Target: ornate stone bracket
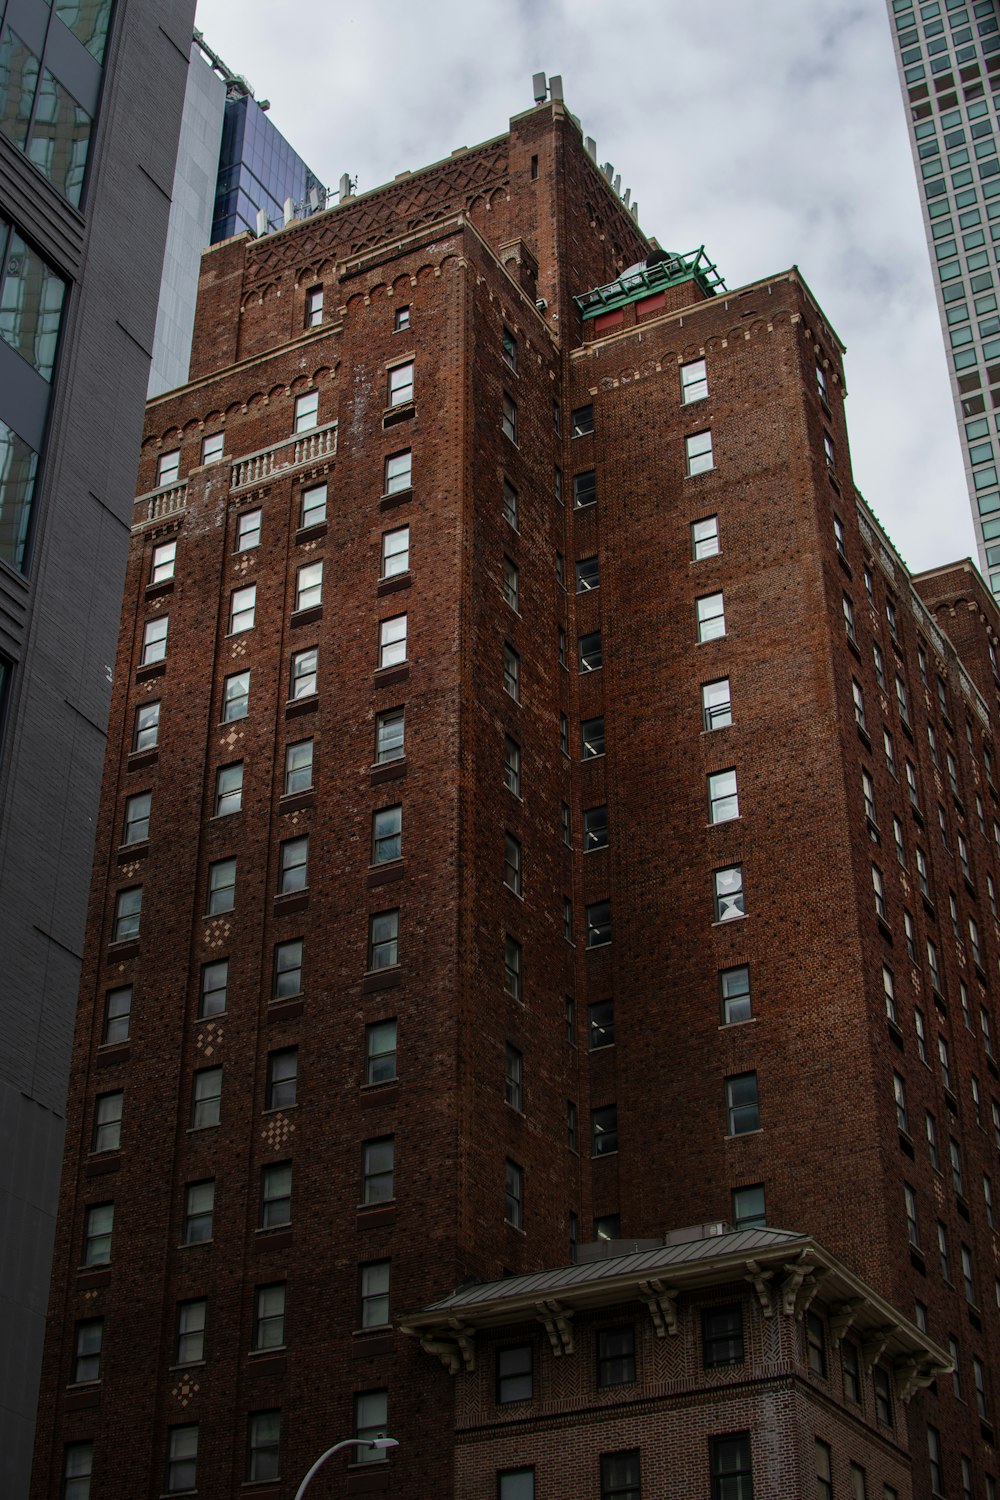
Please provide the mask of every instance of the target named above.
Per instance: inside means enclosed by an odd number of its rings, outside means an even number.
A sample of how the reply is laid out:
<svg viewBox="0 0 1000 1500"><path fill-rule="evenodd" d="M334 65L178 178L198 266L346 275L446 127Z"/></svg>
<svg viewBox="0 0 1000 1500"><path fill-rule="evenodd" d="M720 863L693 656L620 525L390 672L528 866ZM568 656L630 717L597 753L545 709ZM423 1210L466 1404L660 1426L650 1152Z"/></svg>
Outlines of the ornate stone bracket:
<svg viewBox="0 0 1000 1500"><path fill-rule="evenodd" d="M463 1371L472 1372L475 1368L475 1354L474 1329L465 1326L453 1319L449 1324L433 1329L420 1337L421 1348L427 1353L440 1359L445 1369L453 1376Z"/></svg>
<svg viewBox="0 0 1000 1500"><path fill-rule="evenodd" d="M873 1367L883 1353L889 1338L894 1331L894 1325L887 1325L882 1328L873 1330L869 1337L862 1343L862 1364L865 1375L870 1374Z"/></svg>
<svg viewBox="0 0 1000 1500"><path fill-rule="evenodd" d="M787 1273L785 1280L781 1284L780 1292L782 1313L787 1316L799 1316L797 1303L800 1291L806 1279L812 1277L815 1268L811 1259L804 1251L797 1261L785 1264L784 1269Z"/></svg>
<svg viewBox="0 0 1000 1500"><path fill-rule="evenodd" d="M833 1347L837 1347L849 1331L864 1304L862 1299L856 1299L839 1304L830 1310L828 1320Z"/></svg>
<svg viewBox="0 0 1000 1500"><path fill-rule="evenodd" d="M928 1364L915 1356L899 1361L894 1366L894 1372L897 1396L905 1405L917 1391L932 1384L938 1371L934 1366Z"/></svg>
<svg viewBox="0 0 1000 1500"><path fill-rule="evenodd" d="M765 1318L770 1318L773 1313L773 1303L769 1283L773 1278L773 1272L762 1270L758 1262L750 1259L746 1264L747 1275L746 1280L752 1283L755 1289Z"/></svg>
<svg viewBox="0 0 1000 1500"><path fill-rule="evenodd" d="M574 1350L572 1323L572 1311L565 1308L555 1299L541 1301L536 1304L536 1314L546 1331L554 1355L572 1354Z"/></svg>
<svg viewBox="0 0 1000 1500"><path fill-rule="evenodd" d="M665 1287L661 1280L652 1279L641 1283L638 1287L639 1295L649 1310L657 1337L661 1337L668 1333L672 1335L677 1333L677 1313L676 1300L679 1293L674 1289Z"/></svg>
<svg viewBox="0 0 1000 1500"><path fill-rule="evenodd" d="M819 1283L827 1273L825 1268L813 1268L802 1282L795 1300L794 1314L797 1319L802 1319L807 1311L819 1288Z"/></svg>

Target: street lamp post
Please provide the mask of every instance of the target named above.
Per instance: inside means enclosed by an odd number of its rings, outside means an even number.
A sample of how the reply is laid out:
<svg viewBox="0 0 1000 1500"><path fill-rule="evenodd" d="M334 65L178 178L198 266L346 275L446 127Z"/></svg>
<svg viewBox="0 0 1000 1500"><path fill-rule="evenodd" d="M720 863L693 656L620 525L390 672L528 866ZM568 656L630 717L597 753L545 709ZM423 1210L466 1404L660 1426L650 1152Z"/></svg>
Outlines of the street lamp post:
<svg viewBox="0 0 1000 1500"><path fill-rule="evenodd" d="M326 1461L335 1453L349 1447L356 1447L380 1450L386 1450L398 1446L398 1441L390 1437L382 1437L373 1439L349 1439L338 1442L325 1451L313 1464L304 1477L296 1492L294 1500L301 1500L314 1476Z"/></svg>

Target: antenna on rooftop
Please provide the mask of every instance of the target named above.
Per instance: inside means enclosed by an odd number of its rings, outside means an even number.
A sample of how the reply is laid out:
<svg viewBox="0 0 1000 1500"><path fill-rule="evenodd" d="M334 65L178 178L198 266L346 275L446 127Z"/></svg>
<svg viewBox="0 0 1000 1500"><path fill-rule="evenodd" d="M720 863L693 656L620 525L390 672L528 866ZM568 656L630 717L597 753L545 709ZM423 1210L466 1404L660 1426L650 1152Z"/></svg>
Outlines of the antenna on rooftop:
<svg viewBox="0 0 1000 1500"><path fill-rule="evenodd" d="M540 103L544 102L547 96L547 85L546 74L543 72L534 73L532 78L533 96L536 103Z"/></svg>
<svg viewBox="0 0 1000 1500"><path fill-rule="evenodd" d="M549 81L549 95L552 100L562 100L563 96L563 87L561 75L553 75Z"/></svg>
<svg viewBox="0 0 1000 1500"><path fill-rule="evenodd" d="M351 181L350 173L345 173L340 177L339 190L340 201L343 202L351 196L353 186L357 185Z"/></svg>
<svg viewBox="0 0 1000 1500"><path fill-rule="evenodd" d="M596 157L597 153L596 140L592 137L587 136L585 139L585 150L592 160L596 163Z"/></svg>
<svg viewBox="0 0 1000 1500"><path fill-rule="evenodd" d="M293 198L289 196L284 200L283 207L284 224L287 225L292 222L295 216L295 203Z"/></svg>
<svg viewBox="0 0 1000 1500"><path fill-rule="evenodd" d="M268 232L268 216L265 208L258 208L256 218L256 233L258 237L264 237Z"/></svg>

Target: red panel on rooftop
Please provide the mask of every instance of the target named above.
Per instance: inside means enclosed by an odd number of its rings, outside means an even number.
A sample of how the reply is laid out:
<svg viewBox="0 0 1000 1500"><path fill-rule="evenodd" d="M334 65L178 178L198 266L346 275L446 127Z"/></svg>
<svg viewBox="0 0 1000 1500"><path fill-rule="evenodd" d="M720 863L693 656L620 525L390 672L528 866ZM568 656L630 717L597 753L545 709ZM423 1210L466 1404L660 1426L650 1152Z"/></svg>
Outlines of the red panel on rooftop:
<svg viewBox="0 0 1000 1500"><path fill-rule="evenodd" d="M624 312L621 308L598 316L594 321L595 331L599 333L616 326L620 325L624 320Z"/></svg>

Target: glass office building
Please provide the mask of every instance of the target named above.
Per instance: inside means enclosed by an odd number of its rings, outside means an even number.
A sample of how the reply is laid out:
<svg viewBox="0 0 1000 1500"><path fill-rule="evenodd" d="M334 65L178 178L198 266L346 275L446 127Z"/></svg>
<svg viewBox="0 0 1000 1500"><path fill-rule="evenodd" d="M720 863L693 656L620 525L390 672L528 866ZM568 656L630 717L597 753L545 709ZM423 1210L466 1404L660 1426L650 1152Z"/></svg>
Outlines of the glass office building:
<svg viewBox="0 0 1000 1500"><path fill-rule="evenodd" d="M960 430L981 566L994 595L1000 596L1000 231L1000 8L995 0L888 0L900 80L908 110L909 128Z"/></svg>
<svg viewBox="0 0 1000 1500"><path fill-rule="evenodd" d="M245 230L256 233L258 210L265 209L271 229L284 222L284 201L290 197L297 204L307 203L310 188L320 188L319 180L284 138L255 99L231 87L226 101L211 239L215 243Z"/></svg>

